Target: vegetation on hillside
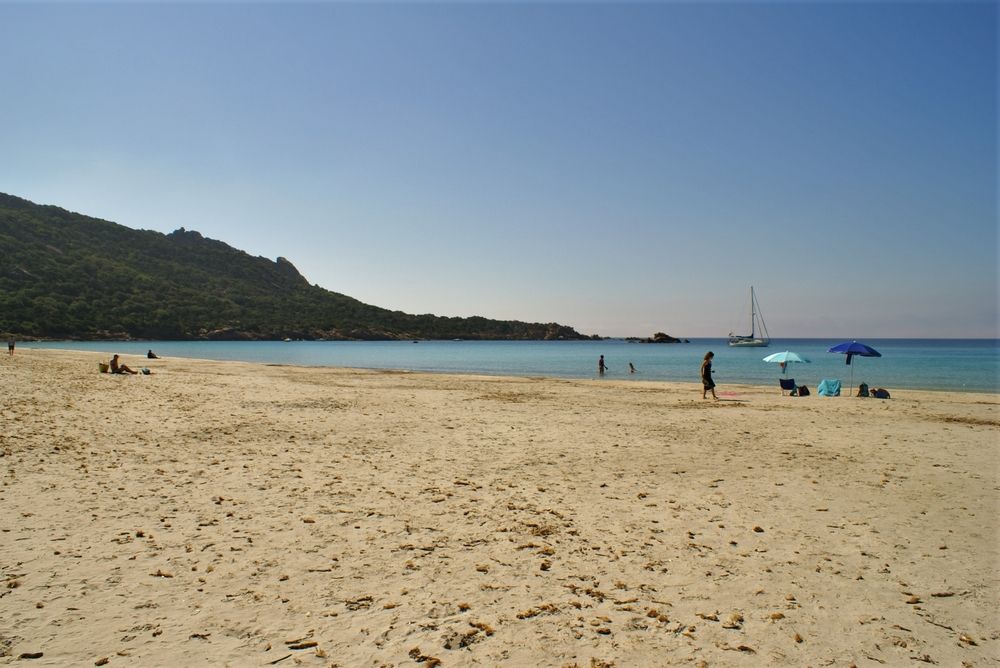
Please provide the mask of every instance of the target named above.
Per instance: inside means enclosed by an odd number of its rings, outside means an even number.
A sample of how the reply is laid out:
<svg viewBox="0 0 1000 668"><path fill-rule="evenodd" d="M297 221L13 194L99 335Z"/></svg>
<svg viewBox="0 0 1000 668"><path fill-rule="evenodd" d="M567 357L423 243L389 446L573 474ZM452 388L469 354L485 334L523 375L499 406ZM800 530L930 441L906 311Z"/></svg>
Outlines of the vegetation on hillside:
<svg viewBox="0 0 1000 668"><path fill-rule="evenodd" d="M256 257L182 228L170 234L139 230L0 193L0 331L24 338L109 339L395 339L572 339L585 338L568 326L495 320L480 317L456 318L408 314L365 304L356 299L309 284L288 260Z"/></svg>

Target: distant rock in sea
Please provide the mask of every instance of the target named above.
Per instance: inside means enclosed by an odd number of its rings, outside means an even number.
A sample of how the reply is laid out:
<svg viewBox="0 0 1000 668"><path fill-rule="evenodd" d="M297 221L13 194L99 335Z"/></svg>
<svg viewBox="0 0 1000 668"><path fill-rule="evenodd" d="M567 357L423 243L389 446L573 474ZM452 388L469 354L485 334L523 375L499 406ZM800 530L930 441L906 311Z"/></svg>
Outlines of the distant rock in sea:
<svg viewBox="0 0 1000 668"><path fill-rule="evenodd" d="M635 339L642 343L689 343L688 339L679 339L662 332L657 332L652 337L643 339Z"/></svg>

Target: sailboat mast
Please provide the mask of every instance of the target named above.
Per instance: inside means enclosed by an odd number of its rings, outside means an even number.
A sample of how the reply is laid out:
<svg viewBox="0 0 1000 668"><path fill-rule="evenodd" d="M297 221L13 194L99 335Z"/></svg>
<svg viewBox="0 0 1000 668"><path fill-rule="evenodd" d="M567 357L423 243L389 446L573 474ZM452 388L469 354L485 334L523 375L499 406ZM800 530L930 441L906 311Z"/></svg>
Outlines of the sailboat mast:
<svg viewBox="0 0 1000 668"><path fill-rule="evenodd" d="M770 339L763 317L760 313L758 304L756 298L755 290L753 286L750 287L750 317L751 323L750 334L746 336L730 334L729 346L765 347L769 345ZM757 321L759 317L760 322L761 338L757 337Z"/></svg>

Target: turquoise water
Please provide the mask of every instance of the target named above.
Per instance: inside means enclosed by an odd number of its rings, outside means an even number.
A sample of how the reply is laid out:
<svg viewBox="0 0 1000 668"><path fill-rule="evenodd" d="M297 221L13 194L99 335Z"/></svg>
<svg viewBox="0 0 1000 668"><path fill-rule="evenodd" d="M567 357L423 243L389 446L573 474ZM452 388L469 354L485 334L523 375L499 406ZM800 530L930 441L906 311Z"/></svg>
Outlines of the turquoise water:
<svg viewBox="0 0 1000 668"><path fill-rule="evenodd" d="M524 342L492 341L353 342L214 342L182 341L122 342L25 342L18 347L93 350L96 358L105 358L116 352L126 356L143 355L151 348L162 357L180 357L278 364L450 372L508 376L540 376L578 378L596 378L597 358L603 353L610 369L605 378L699 382L698 369L705 351L715 351L715 378L722 391L726 383L773 385L781 373L777 365L762 362L763 356L788 349L810 358L811 364L790 364L786 376L814 388L821 378L837 378L849 385L853 368L853 385L863 382L891 390L903 388L990 392L1000 392L999 340L862 339L884 355L879 358L855 358L847 367L844 356L825 352L842 340L800 339L775 340L768 348L730 348L724 339L693 339L689 344L637 344L621 340ZM630 376L627 363L632 362L639 372Z"/></svg>

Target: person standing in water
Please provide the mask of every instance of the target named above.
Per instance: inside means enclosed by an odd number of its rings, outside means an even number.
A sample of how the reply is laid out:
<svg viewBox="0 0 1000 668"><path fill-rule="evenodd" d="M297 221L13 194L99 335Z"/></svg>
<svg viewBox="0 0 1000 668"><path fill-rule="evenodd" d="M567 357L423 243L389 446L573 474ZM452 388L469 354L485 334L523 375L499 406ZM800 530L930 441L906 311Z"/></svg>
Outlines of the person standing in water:
<svg viewBox="0 0 1000 668"><path fill-rule="evenodd" d="M602 354L599 359L598 364L598 369L599 375L604 375L607 369L607 367L604 359L604 355Z"/></svg>
<svg viewBox="0 0 1000 668"><path fill-rule="evenodd" d="M15 340L12 335L8 340L8 347L9 355L12 356L14 355L15 345Z"/></svg>
<svg viewBox="0 0 1000 668"><path fill-rule="evenodd" d="M706 393L710 390L712 394L713 399L718 400L715 391L715 384L712 378L712 362L714 355L713 351L708 351L704 356L700 372L703 385L703 399L707 399Z"/></svg>

